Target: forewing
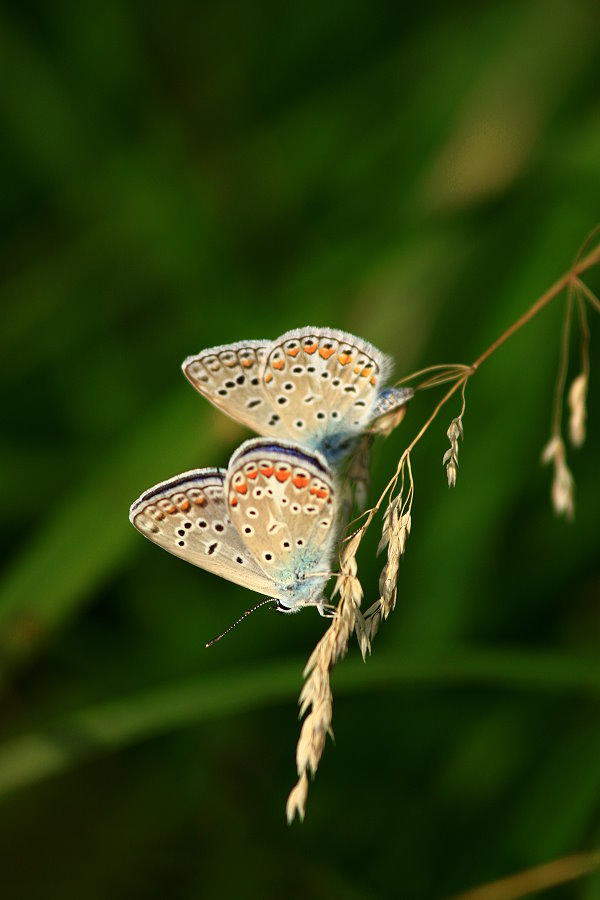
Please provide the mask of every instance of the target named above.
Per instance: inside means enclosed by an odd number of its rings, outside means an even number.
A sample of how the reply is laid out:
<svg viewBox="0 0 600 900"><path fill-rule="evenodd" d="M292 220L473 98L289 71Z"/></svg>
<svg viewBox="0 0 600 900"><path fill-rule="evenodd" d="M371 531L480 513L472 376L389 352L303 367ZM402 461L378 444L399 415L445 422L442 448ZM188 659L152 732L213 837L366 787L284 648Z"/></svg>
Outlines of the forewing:
<svg viewBox="0 0 600 900"><path fill-rule="evenodd" d="M146 537L169 552L199 567L250 589L270 596L273 588L271 580L257 564L232 523L226 506L224 491L225 469L208 468L187 472L159 484L145 492L130 507L130 521Z"/></svg>
<svg viewBox="0 0 600 900"><path fill-rule="evenodd" d="M261 364L265 359L269 342L250 340L207 349L197 355L188 357L182 365L183 372L194 388L213 404L232 418L263 435L285 435L285 427L281 426L278 415L274 417L269 397L265 395L260 374Z"/></svg>
<svg viewBox="0 0 600 900"><path fill-rule="evenodd" d="M319 454L306 452L291 442L256 439L244 443L231 459L227 474L225 489L230 516L258 564L281 588L328 570L336 531L336 505L333 478L324 458Z"/></svg>
<svg viewBox="0 0 600 900"><path fill-rule="evenodd" d="M271 399L271 405L291 436L307 446L324 448L336 436L356 435L367 428L378 391L385 381L391 369L391 361L376 348L359 338L344 332L325 328L306 328L286 333L268 348L268 353L261 368L262 383L265 395Z"/></svg>

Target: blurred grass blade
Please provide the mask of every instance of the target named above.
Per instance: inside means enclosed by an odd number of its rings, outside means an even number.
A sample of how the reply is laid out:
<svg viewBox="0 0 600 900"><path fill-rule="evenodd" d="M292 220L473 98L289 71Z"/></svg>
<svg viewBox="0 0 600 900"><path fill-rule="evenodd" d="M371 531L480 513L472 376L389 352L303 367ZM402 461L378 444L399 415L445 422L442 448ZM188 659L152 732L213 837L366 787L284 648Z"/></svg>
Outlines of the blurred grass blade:
<svg viewBox="0 0 600 900"><path fill-rule="evenodd" d="M63 717L49 726L6 740L0 747L0 796L71 768L87 758L115 751L120 748L169 731L220 717L271 705L285 700L291 703L299 690L304 662L299 660L245 670L159 688L122 699L100 704ZM545 654L465 650L442 656L398 659L375 657L366 666L359 660L350 660L334 674L336 695L396 689L404 685L425 684L440 686L474 683L526 691L600 693L600 662L573 657Z"/></svg>
<svg viewBox="0 0 600 900"><path fill-rule="evenodd" d="M129 505L142 490L157 482L193 466L223 462L219 448L229 430L236 429L224 418L217 427L190 428L190 410L197 401L182 389L174 400L165 404L144 427L138 423L127 441L108 456L88 482L77 488L55 509L49 510L27 546L13 563L0 584L0 643L4 673L12 662L27 656L85 602L90 595L132 553L135 546L142 546L128 520ZM173 440L173 435L190 434L188 441Z"/></svg>

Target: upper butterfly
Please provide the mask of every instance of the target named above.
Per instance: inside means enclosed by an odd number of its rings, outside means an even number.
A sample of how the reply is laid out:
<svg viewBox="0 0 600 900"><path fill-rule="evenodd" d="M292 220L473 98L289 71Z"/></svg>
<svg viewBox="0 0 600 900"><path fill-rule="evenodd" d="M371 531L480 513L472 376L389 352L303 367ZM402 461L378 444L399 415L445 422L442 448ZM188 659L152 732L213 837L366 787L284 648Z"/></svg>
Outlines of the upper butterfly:
<svg viewBox="0 0 600 900"><path fill-rule="evenodd" d="M143 535L168 551L206 570L274 599L280 611L295 611L307 605L316 605L323 614L325 602L323 592L328 579L337 531L336 491L332 474L321 454L306 452L290 442L256 437L242 444L233 455L227 469L207 468L186 472L145 491L130 507L130 520Z"/></svg>
<svg viewBox="0 0 600 900"><path fill-rule="evenodd" d="M181 368L191 384L212 403L231 417L262 435L293 439L305 447L322 452L330 464L337 465L351 452L359 436L367 432L388 434L403 418L406 404L413 395L412 388L385 388L385 382L392 369L392 360L367 342L348 333L334 329L306 327L288 332L271 342L251 340L211 348L185 360Z"/></svg>

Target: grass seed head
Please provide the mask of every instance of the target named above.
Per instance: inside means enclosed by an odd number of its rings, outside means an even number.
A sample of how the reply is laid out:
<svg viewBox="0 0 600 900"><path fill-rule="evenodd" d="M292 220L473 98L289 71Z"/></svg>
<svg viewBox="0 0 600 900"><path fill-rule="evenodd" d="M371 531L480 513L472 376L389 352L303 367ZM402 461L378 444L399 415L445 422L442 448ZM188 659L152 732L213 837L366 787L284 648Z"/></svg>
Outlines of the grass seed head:
<svg viewBox="0 0 600 900"><path fill-rule="evenodd" d="M452 446L445 452L442 464L446 466L448 486L453 488L456 483L457 472L458 468L458 459L459 447L458 443L459 437L462 441L464 433L461 416L453 419L447 431L447 436Z"/></svg>
<svg viewBox="0 0 600 900"><path fill-rule="evenodd" d="M569 436L571 444L575 447L580 447L584 443L586 435L586 430L587 408L586 402L587 398L588 378L587 374L582 373L574 379L569 390L568 397L568 403L570 412L569 425Z"/></svg>
<svg viewBox="0 0 600 900"><path fill-rule="evenodd" d="M547 464L552 463L554 468L553 479L551 489L551 496L552 504L556 514L564 516L567 520L573 520L575 511L574 492L574 479L566 463L566 452L564 443L559 436L554 436L545 447L542 456L542 462Z"/></svg>

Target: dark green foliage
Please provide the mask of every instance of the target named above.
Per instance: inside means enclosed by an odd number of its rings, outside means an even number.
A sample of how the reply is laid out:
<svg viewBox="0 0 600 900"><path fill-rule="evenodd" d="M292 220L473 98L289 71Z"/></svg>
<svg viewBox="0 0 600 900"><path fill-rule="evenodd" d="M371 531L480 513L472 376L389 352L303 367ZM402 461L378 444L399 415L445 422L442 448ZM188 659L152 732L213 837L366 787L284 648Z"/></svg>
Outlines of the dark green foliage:
<svg viewBox="0 0 600 900"><path fill-rule="evenodd" d="M568 268L579 244L600 218L599 16L593 0L413 6L307 2L127 4L14 3L0 18L2 205L0 366L3 416L0 474L6 556L0 588L0 851L2 896L11 900L232 897L432 899L600 844L600 320L593 314L588 443L569 458L577 483L577 516L571 527L554 518L548 499L550 475L538 462L549 432L562 303L553 304L485 364L469 385L457 488L448 492L442 461L448 424L461 407L451 403L414 453L415 494L412 534L400 571L398 608L376 638L373 659L364 667L355 646L333 675L335 746L330 742L309 797L306 823L287 828L283 806L295 779L296 703L303 664L326 625L312 609L290 618L261 610L208 652L203 645L255 601L255 596L182 563L144 541L127 522L128 504L149 485L193 466L223 465L246 434L195 394L178 369L184 357L212 344L278 335L300 325L332 325L361 335L395 357L398 376L436 362L470 362ZM372 454L374 500L439 395L417 396L400 428ZM376 533L360 548L359 571L369 605L377 596ZM589 879L552 895L593 899L600 882Z"/></svg>

